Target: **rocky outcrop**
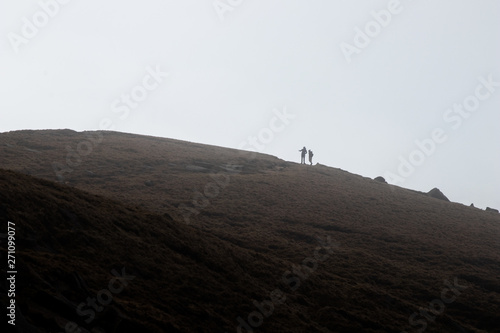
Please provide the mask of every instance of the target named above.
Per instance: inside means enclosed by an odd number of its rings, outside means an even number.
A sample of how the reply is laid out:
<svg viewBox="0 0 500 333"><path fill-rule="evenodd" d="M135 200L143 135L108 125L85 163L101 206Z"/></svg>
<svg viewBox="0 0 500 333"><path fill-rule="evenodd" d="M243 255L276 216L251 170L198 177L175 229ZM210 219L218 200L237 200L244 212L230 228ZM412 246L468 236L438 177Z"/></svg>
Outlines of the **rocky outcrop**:
<svg viewBox="0 0 500 333"><path fill-rule="evenodd" d="M427 195L434 198L446 201L450 201L438 188L434 188L428 192Z"/></svg>

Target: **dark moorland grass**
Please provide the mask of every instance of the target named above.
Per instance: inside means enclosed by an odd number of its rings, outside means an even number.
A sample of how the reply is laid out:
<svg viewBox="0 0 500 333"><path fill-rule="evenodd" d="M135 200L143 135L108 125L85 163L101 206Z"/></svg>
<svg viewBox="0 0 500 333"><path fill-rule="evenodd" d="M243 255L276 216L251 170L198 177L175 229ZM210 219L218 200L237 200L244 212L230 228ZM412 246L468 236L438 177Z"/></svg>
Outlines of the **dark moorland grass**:
<svg viewBox="0 0 500 333"><path fill-rule="evenodd" d="M100 328L107 332L236 332L239 317L256 325L255 332L412 332L425 328L425 332L500 332L500 214L448 202L322 165L304 166L283 161L272 156L173 140L111 132L80 133L65 131L21 131L0 134L0 168L14 171L0 170L0 216L3 225L9 220L15 222L17 230L18 289L19 323L37 328L41 332L62 332L67 322L74 322L88 330ZM109 288L113 269L121 271L122 267L134 277L89 324L84 321L90 317L76 314L79 304ZM77 151L83 141L90 143L91 151L68 160L68 146ZM70 171L57 178L52 164L67 165L71 161ZM320 240L331 239L332 247L317 252ZM458 284L455 296L448 288L445 281ZM428 309L431 302L438 307L434 314ZM2 304L7 301L6 293L2 292ZM417 314L410 325L409 318L413 313ZM278 288L283 294L272 294Z"/></svg>

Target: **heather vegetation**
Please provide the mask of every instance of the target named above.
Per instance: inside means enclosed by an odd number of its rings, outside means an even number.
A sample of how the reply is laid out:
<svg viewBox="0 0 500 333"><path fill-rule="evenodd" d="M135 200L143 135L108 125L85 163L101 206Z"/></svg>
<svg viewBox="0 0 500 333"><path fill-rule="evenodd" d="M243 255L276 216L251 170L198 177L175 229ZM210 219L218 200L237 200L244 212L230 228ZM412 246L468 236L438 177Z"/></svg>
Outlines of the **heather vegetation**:
<svg viewBox="0 0 500 333"><path fill-rule="evenodd" d="M174 140L112 132L80 132L66 131L20 131L0 134L0 218L3 225L12 220L17 226L18 290L18 328L24 332L59 332L80 330L94 332L483 332L499 332L500 292L500 214L447 201L441 192L420 193L322 165L303 165L284 161L272 156ZM4 307L7 298L3 290L1 301Z"/></svg>

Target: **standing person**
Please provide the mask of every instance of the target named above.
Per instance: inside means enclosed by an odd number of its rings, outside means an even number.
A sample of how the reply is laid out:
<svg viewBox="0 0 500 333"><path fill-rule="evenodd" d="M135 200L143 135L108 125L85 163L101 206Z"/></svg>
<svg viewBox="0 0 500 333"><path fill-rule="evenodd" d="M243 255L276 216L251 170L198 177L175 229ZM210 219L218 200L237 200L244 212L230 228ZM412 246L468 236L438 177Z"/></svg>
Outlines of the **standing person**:
<svg viewBox="0 0 500 333"><path fill-rule="evenodd" d="M301 152L301 164L305 164L305 157L307 153L307 151L306 147L304 147L300 150L298 151Z"/></svg>
<svg viewBox="0 0 500 333"><path fill-rule="evenodd" d="M314 154L313 154L312 150L309 150L308 152L308 156L310 164L311 166L312 164L312 159Z"/></svg>

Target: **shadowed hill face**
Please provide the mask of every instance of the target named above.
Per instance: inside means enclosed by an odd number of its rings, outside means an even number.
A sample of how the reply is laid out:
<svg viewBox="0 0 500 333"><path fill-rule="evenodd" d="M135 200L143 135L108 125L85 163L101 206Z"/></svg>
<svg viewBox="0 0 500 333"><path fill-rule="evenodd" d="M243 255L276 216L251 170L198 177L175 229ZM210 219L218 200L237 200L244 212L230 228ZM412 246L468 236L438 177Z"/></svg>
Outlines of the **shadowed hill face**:
<svg viewBox="0 0 500 333"><path fill-rule="evenodd" d="M18 280L18 305L29 324L49 332L64 330L65 324L74 322L86 329L102 328L110 332L166 331L170 332L203 329L215 331L221 327L230 326L237 315L245 309L239 302L266 287L266 282L258 278L274 270L275 259L240 249L224 241L173 221L167 216L157 216L138 209L125 206L108 199L49 182L36 179L9 171L0 170L0 197L3 226L10 220L16 224ZM91 306L78 307L82 302L86 304L89 297L98 299L99 294L106 301L105 290L113 291L114 302L105 306L102 312L92 310ZM6 304L6 295L2 295L2 303ZM258 265L253 261L256 255L259 259ZM126 279L122 280L113 280L116 276Z"/></svg>
<svg viewBox="0 0 500 333"><path fill-rule="evenodd" d="M85 265L98 265L102 277L95 276L94 293L111 277L109 271L126 260L142 289L133 294L133 284L123 292L125 314L142 325L149 321L144 307L155 313L155 328L173 325L188 332L202 326L202 331L236 330L238 315L248 323L259 302L271 299L270 293L278 288L287 300L274 306L273 313L254 328L260 331L317 332L368 331L378 332L412 330L427 324L427 332L454 332L458 329L495 331L495 317L500 309L500 215L440 200L321 165L309 166L288 163L271 156L173 140L108 132L77 133L70 131L22 131L0 134L0 166L47 179L63 181L68 185L101 196L101 215L96 215L74 196L79 192L50 183L43 185L68 194L62 209L40 209L51 204L59 207L59 196L41 191L38 205L29 206L22 195L10 201L18 206L16 215L10 218L29 221L34 231L52 227L65 237L44 230L48 244L36 242L33 251L42 253L69 248L74 244L60 243L77 224L90 227L84 232L72 231L75 239L85 238L68 252L64 260L78 266L87 248L95 248ZM440 297L446 281L454 283L456 277L458 285L468 286L432 320L420 314L409 324L409 316ZM325 260L312 260L320 239L324 242L329 239L336 244ZM38 255L26 265L48 273L51 262ZM152 270L144 281L140 269ZM172 301L188 290L182 302ZM156 252L154 244L162 244L162 251ZM186 256L194 261L174 260ZM83 153L69 156L70 151ZM35 182L25 179L23 185ZM138 264L147 258L147 264Z"/></svg>

